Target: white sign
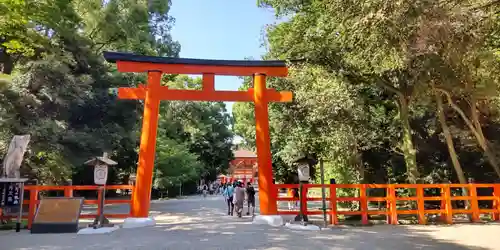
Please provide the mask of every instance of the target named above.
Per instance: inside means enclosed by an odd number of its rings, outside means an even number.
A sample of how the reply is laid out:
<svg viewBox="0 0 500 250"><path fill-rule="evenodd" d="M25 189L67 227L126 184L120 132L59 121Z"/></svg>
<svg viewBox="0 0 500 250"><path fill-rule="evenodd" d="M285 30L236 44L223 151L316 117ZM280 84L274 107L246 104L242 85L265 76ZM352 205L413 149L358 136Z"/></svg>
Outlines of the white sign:
<svg viewBox="0 0 500 250"><path fill-rule="evenodd" d="M108 172L108 166L104 165L96 165L94 168L94 180L95 184L100 185L105 185L107 180Z"/></svg>
<svg viewBox="0 0 500 250"><path fill-rule="evenodd" d="M299 181L309 181L310 176L309 173L309 165L307 164L300 164L298 167L298 173Z"/></svg>

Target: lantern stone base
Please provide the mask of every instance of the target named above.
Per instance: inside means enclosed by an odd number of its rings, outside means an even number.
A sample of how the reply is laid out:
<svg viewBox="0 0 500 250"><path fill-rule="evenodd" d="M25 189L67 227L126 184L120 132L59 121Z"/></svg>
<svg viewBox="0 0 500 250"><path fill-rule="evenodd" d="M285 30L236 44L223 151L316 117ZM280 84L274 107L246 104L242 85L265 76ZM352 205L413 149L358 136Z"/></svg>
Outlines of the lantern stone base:
<svg viewBox="0 0 500 250"><path fill-rule="evenodd" d="M79 230L77 234L81 235L98 234L107 234L119 229L121 227L117 226L112 226L114 227L104 227L93 229L95 228L90 227Z"/></svg>
<svg viewBox="0 0 500 250"><path fill-rule="evenodd" d="M122 227L123 228L137 228L142 227L153 226L156 224L154 218L148 217L146 218L129 218L125 219L123 224Z"/></svg>
<svg viewBox="0 0 500 250"><path fill-rule="evenodd" d="M322 230L318 226L310 224L308 225L300 224L286 223L285 226L286 227L293 230L297 230L314 231L318 231Z"/></svg>
<svg viewBox="0 0 500 250"><path fill-rule="evenodd" d="M76 233L78 230L78 223L33 223L30 232L32 234L56 233L58 234L63 233Z"/></svg>
<svg viewBox="0 0 500 250"><path fill-rule="evenodd" d="M257 215L253 220L253 224L261 224L259 225L266 224L274 227L278 227L283 225L284 223L283 218L279 215Z"/></svg>

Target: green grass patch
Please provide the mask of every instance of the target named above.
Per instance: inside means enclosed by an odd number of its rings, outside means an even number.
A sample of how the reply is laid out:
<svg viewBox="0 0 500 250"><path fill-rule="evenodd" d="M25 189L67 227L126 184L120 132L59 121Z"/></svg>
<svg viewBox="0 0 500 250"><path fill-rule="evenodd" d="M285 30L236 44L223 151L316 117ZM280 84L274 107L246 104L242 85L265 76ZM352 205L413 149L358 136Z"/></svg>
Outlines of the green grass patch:
<svg viewBox="0 0 500 250"><path fill-rule="evenodd" d="M0 230L15 230L16 226L16 224L17 220L13 219L15 220L6 221L8 222L5 224L0 224ZM27 229L28 227L28 223L27 219L23 219L21 222L21 229Z"/></svg>

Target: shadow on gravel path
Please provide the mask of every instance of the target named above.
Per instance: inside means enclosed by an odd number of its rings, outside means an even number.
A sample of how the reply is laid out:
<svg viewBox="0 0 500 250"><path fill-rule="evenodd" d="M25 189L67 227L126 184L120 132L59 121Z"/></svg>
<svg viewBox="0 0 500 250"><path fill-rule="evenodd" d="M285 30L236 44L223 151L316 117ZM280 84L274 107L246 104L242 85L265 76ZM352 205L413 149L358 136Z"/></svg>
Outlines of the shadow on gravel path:
<svg viewBox="0 0 500 250"><path fill-rule="evenodd" d="M270 250L287 249L296 250L311 249L317 250L326 249L355 249L380 250L399 249L403 250L420 249L432 250L442 249L471 250L498 249L495 239L500 235L500 225L466 225L442 227L430 226L381 226L350 228L336 228L319 231L292 231L285 228L274 228L263 225L253 225L249 216L240 219L226 215L224 200L220 197L210 197L206 199L192 198L152 203L152 215L156 217L157 225L153 227L134 229L121 229L108 235L86 235L64 234L31 235L26 231L20 233L10 232L0 232L0 249L5 250L15 249L30 250L38 250L45 249L56 250L69 249L73 250L82 249L143 249L147 250L164 249L180 250L187 249L226 249L230 250L243 249L266 249Z"/></svg>

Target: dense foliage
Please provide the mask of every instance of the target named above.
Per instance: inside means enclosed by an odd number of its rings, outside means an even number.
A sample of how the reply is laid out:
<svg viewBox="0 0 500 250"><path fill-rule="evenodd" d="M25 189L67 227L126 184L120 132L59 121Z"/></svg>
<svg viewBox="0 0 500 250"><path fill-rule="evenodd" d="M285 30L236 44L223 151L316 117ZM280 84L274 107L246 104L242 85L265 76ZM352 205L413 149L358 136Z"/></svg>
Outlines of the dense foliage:
<svg viewBox="0 0 500 250"><path fill-rule="evenodd" d="M498 32L500 28L498 1L476 0L471 1L345 0L259 0L261 8L272 8L283 21L266 27L266 59L290 60L290 77L268 79L269 88L294 91L294 102L271 104L269 108L274 169L280 181L292 181L295 170L292 163L300 154L325 161L326 178L336 177L338 183L451 182L466 182L469 177L481 182L499 181L500 117L498 92L500 73ZM140 54L177 57L181 47L169 34L175 19L169 15L170 1L122 0L44 0L38 1L4 0L0 9L0 150L4 152L14 134L31 134L31 139L22 170L23 174L46 184L60 184L72 179L75 184L91 184L92 172L81 164L86 160L107 150L118 163L111 176L110 183L125 183L136 168L143 102L118 100L110 89L122 86L133 86L146 80L145 74L123 74L102 59L102 51L126 51ZM250 149L255 147L254 113L251 102L234 104L232 119L227 113L223 103L187 102L162 102L160 112L154 187L161 190L203 179L214 180L217 174L226 170L231 159L232 127ZM163 78L163 84L176 88L200 89L201 79L169 74ZM251 79L246 77L242 89L252 87Z"/></svg>
<svg viewBox="0 0 500 250"><path fill-rule="evenodd" d="M270 104L272 139L275 172L282 181L290 180L295 169L291 164L296 155L304 154L325 161L327 178L335 177L339 183L360 182L370 183L419 182L466 182L468 177L480 182L498 181L500 176L497 153L500 146L498 101L499 72L498 44L499 19L497 2L478 1L417 1L397 0L393 1L371 0L362 1L342 0L259 0L259 6L274 9L277 17L282 17L283 21L269 26L266 33L268 53L263 58L290 60L291 71L288 79L269 79L269 86L281 90L292 90L295 96L292 104ZM248 147L254 147L253 121L251 104L236 104L234 108L235 132L244 138ZM251 81L247 79L245 87L251 86Z"/></svg>
<svg viewBox="0 0 500 250"><path fill-rule="evenodd" d="M81 164L86 160L105 151L111 152L111 157L119 163L110 177L109 183L126 183L130 174L135 172L141 124L142 102L117 100L110 89L122 86L132 86L145 81L145 74L123 74L118 72L114 66L103 61L102 51L124 51L150 55L178 57L180 45L172 39L169 32L175 20L169 15L170 1L122 0L48 0L40 1L4 0L0 6L0 103L0 151L5 152L13 134L31 134L31 140L22 168L23 174L44 184L61 184L72 178L74 184L92 184L91 170ZM231 144L230 118L223 103L162 102L161 106L156 160L155 187L160 189L198 180L202 178L214 180L218 172L225 172L232 157ZM199 88L200 80L181 76L164 76L164 83L180 88Z"/></svg>

